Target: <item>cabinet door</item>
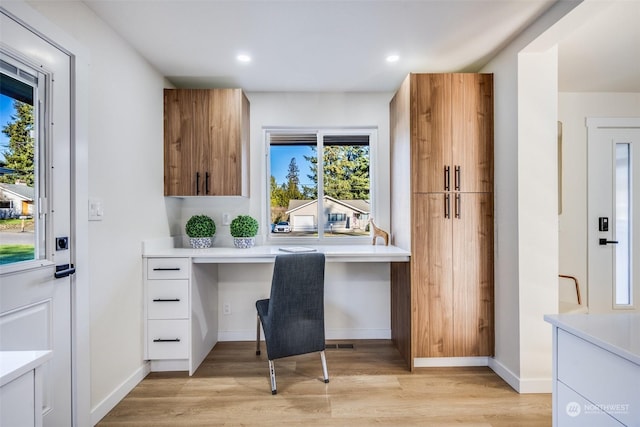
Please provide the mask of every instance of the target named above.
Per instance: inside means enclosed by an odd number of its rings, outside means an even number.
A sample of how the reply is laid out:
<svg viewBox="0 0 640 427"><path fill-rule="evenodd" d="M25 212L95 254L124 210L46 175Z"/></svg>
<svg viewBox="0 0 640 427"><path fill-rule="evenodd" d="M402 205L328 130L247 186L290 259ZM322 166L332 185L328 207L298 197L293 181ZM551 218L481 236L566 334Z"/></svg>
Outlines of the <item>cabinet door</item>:
<svg viewBox="0 0 640 427"><path fill-rule="evenodd" d="M450 105L451 75L447 74L414 74L411 88L411 133L412 147L411 168L413 176L413 192L441 192L449 190L453 169L448 172L445 168L451 168L451 109Z"/></svg>
<svg viewBox="0 0 640 427"><path fill-rule="evenodd" d="M193 90L183 90L165 89L164 95L164 196L187 196L196 194L196 171L193 160L196 155L193 151L195 144L196 105L197 101L196 97L199 91Z"/></svg>
<svg viewBox="0 0 640 427"><path fill-rule="evenodd" d="M452 191L473 192L493 192L493 79L491 74L453 74L451 87L452 159L451 171L453 184Z"/></svg>
<svg viewBox="0 0 640 427"><path fill-rule="evenodd" d="M207 92L208 97L205 106L204 119L209 124L202 131L201 140L206 142L198 168L202 171L206 180L204 186L205 195L242 195L243 169L242 160L248 157L248 153L243 154L243 138L248 138L248 132L243 127L243 112L248 109L248 101L240 89L216 89Z"/></svg>
<svg viewBox="0 0 640 427"><path fill-rule="evenodd" d="M493 333L493 281L494 277L493 264L493 193L454 193L453 198L453 266L454 324L455 336L453 356L461 357L482 356L492 355L494 338Z"/></svg>
<svg viewBox="0 0 640 427"><path fill-rule="evenodd" d="M413 228L412 251L412 263L413 329L414 357L444 357L453 355L453 302L451 238L452 234L451 205L450 195L443 193L430 193L426 194L415 194L412 199L413 223L406 225Z"/></svg>

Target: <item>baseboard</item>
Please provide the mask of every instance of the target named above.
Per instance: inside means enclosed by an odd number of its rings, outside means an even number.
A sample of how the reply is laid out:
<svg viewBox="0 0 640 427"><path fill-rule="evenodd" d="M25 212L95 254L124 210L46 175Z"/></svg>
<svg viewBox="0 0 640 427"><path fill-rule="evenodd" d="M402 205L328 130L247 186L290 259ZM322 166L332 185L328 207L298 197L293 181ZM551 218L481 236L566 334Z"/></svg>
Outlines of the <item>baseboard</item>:
<svg viewBox="0 0 640 427"><path fill-rule="evenodd" d="M494 358L490 358L488 366L510 386L516 391L520 393L520 380L518 376L500 362Z"/></svg>
<svg viewBox="0 0 640 427"><path fill-rule="evenodd" d="M545 378L523 379L514 373L497 360L494 358L490 358L488 366L499 376L516 391L521 394L527 394L552 393L552 382L551 378Z"/></svg>
<svg viewBox="0 0 640 427"><path fill-rule="evenodd" d="M352 340L375 339L391 339L391 329L327 329L325 332L325 336L327 340ZM256 334L255 329L250 331L219 331L218 336L218 341L254 341L256 338Z"/></svg>
<svg viewBox="0 0 640 427"><path fill-rule="evenodd" d="M427 358L414 358L414 367L418 368L423 367L455 367L484 366L488 366L488 361L489 357L431 357Z"/></svg>
<svg viewBox="0 0 640 427"><path fill-rule="evenodd" d="M139 383L150 373L150 366L148 362L146 362L141 366L135 372L111 393L91 410L91 425L94 426L105 416Z"/></svg>

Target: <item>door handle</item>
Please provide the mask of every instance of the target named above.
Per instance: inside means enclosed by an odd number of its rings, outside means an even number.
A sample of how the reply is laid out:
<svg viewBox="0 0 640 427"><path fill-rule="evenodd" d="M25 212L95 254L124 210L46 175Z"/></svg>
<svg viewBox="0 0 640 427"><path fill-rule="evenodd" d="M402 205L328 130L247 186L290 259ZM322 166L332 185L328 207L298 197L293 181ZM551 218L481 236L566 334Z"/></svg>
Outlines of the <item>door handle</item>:
<svg viewBox="0 0 640 427"><path fill-rule="evenodd" d="M450 189L450 168L449 166L445 166L444 169L444 189L445 191L449 191Z"/></svg>
<svg viewBox="0 0 640 427"><path fill-rule="evenodd" d="M599 241L599 245L616 244L620 243L617 241L612 241L608 240L605 238L600 238Z"/></svg>
<svg viewBox="0 0 640 427"><path fill-rule="evenodd" d="M75 274L76 270L74 264L61 264L63 265L58 265L56 266L56 270L53 276L57 279L67 277L70 275Z"/></svg>
<svg viewBox="0 0 640 427"><path fill-rule="evenodd" d="M200 173L198 172L196 172L196 195L199 195L200 193L200 186L199 182L200 178Z"/></svg>
<svg viewBox="0 0 640 427"><path fill-rule="evenodd" d="M444 218L447 219L451 218L450 217L450 196L449 194L445 194L444 214Z"/></svg>
<svg viewBox="0 0 640 427"><path fill-rule="evenodd" d="M454 180L455 186L454 184L455 191L460 191L460 180L461 176L460 174L461 170L460 166L455 166L454 171Z"/></svg>

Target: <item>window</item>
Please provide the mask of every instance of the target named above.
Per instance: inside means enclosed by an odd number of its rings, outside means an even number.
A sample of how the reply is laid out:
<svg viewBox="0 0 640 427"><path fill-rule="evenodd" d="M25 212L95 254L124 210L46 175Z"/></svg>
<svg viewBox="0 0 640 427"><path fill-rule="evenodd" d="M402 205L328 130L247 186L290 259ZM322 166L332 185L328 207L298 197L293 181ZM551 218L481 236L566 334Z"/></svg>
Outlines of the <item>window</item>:
<svg viewBox="0 0 640 427"><path fill-rule="evenodd" d="M372 179L370 165L372 161L371 149L376 136L376 129L324 130L317 131L285 130L266 130L269 182L268 214L271 225L271 239L281 239L286 237L322 239L346 239L352 240L369 236L369 219L372 215ZM276 226L284 222L288 223L288 227Z"/></svg>
<svg viewBox="0 0 640 427"><path fill-rule="evenodd" d="M40 127L46 120L38 120L45 115L44 102L46 79L43 74L29 66L3 53L0 60L0 225L0 265L4 265L36 260L45 258L45 219L39 216L37 206L44 193L44 170L43 153Z"/></svg>

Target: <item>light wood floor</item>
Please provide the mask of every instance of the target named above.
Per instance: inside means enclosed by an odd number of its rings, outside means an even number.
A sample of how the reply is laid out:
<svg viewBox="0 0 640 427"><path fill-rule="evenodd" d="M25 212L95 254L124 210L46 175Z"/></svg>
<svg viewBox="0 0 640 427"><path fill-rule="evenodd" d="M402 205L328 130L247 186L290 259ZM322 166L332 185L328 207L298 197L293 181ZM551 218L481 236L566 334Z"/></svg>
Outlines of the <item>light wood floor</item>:
<svg viewBox="0 0 640 427"><path fill-rule="evenodd" d="M388 340L353 341L355 349L326 349L330 383L323 383L319 353L275 360L278 395L271 395L264 342L262 356L255 356L255 342L219 342L193 376L178 372L150 374L100 422L99 426L124 425L149 426L284 425L349 426L398 426L409 425L432 426L551 426L551 394L519 395L488 368L421 368L412 373L407 370L397 351Z"/></svg>

